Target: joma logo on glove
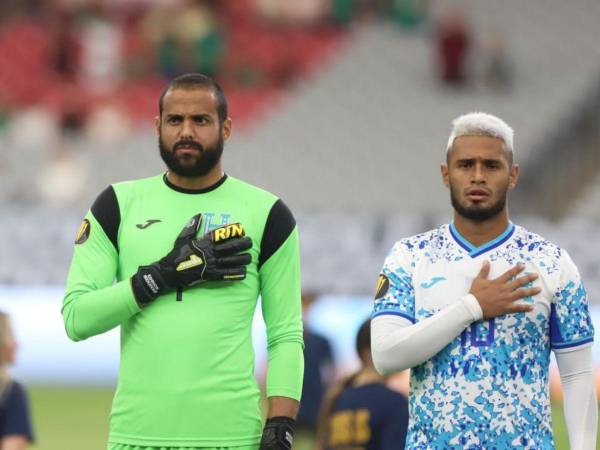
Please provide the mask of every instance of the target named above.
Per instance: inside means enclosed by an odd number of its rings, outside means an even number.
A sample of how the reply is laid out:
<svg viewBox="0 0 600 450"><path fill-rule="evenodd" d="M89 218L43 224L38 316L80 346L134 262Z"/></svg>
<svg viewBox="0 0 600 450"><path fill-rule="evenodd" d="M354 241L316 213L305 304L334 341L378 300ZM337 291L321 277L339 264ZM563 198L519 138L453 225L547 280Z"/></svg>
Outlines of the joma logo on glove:
<svg viewBox="0 0 600 450"><path fill-rule="evenodd" d="M213 230L213 241L216 242L227 239L231 238L240 237L244 236L244 231L243 226L239 223L235 223Z"/></svg>
<svg viewBox="0 0 600 450"><path fill-rule="evenodd" d="M198 256L194 254L192 254L189 259L180 263L176 268L177 271L182 271L194 267L201 265L204 263L203 259Z"/></svg>

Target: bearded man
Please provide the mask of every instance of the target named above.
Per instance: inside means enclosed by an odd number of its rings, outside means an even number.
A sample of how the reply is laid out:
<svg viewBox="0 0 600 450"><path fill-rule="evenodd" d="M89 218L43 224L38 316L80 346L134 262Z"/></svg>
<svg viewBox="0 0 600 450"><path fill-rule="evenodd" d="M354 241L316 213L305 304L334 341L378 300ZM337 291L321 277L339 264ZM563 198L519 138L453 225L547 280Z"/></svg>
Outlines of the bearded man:
<svg viewBox="0 0 600 450"><path fill-rule="evenodd" d="M398 241L387 257L378 281L372 321L372 353L376 369L385 374L410 368L409 422L406 449L554 449L548 382L550 351L554 352L560 371L564 393L564 409L571 449L589 450L596 449L597 408L592 365L592 344L594 333L589 313L586 292L576 267L565 250L509 220L507 194L517 185L519 166L513 162L513 129L497 117L482 113L470 113L455 119L446 150L446 162L441 168L443 182L449 188L454 214L453 222L427 232Z"/></svg>
<svg viewBox="0 0 600 450"><path fill-rule="evenodd" d="M156 128L161 156L167 167L166 173L148 178L113 184L99 195L84 219L76 239L62 312L68 336L76 342L121 326L121 352L119 378L110 419L109 450L198 449L265 450L290 450L302 385L303 369L299 247L297 228L290 210L275 195L223 173L221 154L233 127L222 88L212 79L201 74L186 74L173 79L160 96ZM267 331L269 362L266 392L269 404L266 425L262 424L259 387L254 376L254 356L251 329L259 294Z"/></svg>

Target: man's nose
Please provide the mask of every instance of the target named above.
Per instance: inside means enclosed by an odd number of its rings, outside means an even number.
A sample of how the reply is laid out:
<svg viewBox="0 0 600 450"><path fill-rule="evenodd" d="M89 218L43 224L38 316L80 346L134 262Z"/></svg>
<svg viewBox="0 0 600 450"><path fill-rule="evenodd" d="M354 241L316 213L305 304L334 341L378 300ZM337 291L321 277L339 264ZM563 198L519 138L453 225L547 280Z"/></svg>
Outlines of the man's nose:
<svg viewBox="0 0 600 450"><path fill-rule="evenodd" d="M184 119L183 121L181 130L180 135L181 138L192 138L193 136L193 125L191 120L189 119Z"/></svg>
<svg viewBox="0 0 600 450"><path fill-rule="evenodd" d="M475 183L480 183L485 182L485 173L484 168L482 164L475 164L473 170L472 182Z"/></svg>

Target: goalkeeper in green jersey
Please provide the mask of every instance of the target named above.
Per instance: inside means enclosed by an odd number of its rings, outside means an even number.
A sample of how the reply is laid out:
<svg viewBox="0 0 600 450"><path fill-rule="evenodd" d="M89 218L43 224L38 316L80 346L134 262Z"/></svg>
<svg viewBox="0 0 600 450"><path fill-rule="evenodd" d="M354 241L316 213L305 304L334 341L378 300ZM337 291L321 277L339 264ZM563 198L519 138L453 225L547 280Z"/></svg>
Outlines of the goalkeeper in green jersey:
<svg viewBox="0 0 600 450"><path fill-rule="evenodd" d="M299 246L295 220L286 205L274 195L223 173L221 162L224 141L230 137L232 124L223 92L218 84L202 74L188 74L175 78L161 94L156 122L160 153L168 169L165 174L111 185L99 195L84 219L76 238L62 311L67 335L76 342L120 326L120 372L110 418L109 450L202 449L272 450L291 449L303 373ZM265 426L261 423L260 390L254 375L254 356L251 332L253 317L259 294L267 331L268 353L267 396L270 404Z"/></svg>

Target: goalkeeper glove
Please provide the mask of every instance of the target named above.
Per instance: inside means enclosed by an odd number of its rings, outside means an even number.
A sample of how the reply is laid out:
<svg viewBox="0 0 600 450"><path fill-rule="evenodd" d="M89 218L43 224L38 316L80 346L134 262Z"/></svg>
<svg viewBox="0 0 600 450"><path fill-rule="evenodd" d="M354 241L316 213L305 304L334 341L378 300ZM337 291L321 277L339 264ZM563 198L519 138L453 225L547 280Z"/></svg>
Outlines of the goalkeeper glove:
<svg viewBox="0 0 600 450"><path fill-rule="evenodd" d="M292 450L295 420L289 417L281 416L280 416L267 419L263 432L259 450Z"/></svg>
<svg viewBox="0 0 600 450"><path fill-rule="evenodd" d="M218 228L207 233L199 239L195 238L202 222L202 214L197 214L189 221L175 241L173 250L157 262L148 266L140 266L136 274L131 277L131 284L136 300L143 305L150 303L159 296L177 289L196 284L205 281L228 281L243 280L246 276L246 266L251 262L251 255L247 253L236 254L252 247L252 240L246 236L242 225L238 223L228 225Z"/></svg>

